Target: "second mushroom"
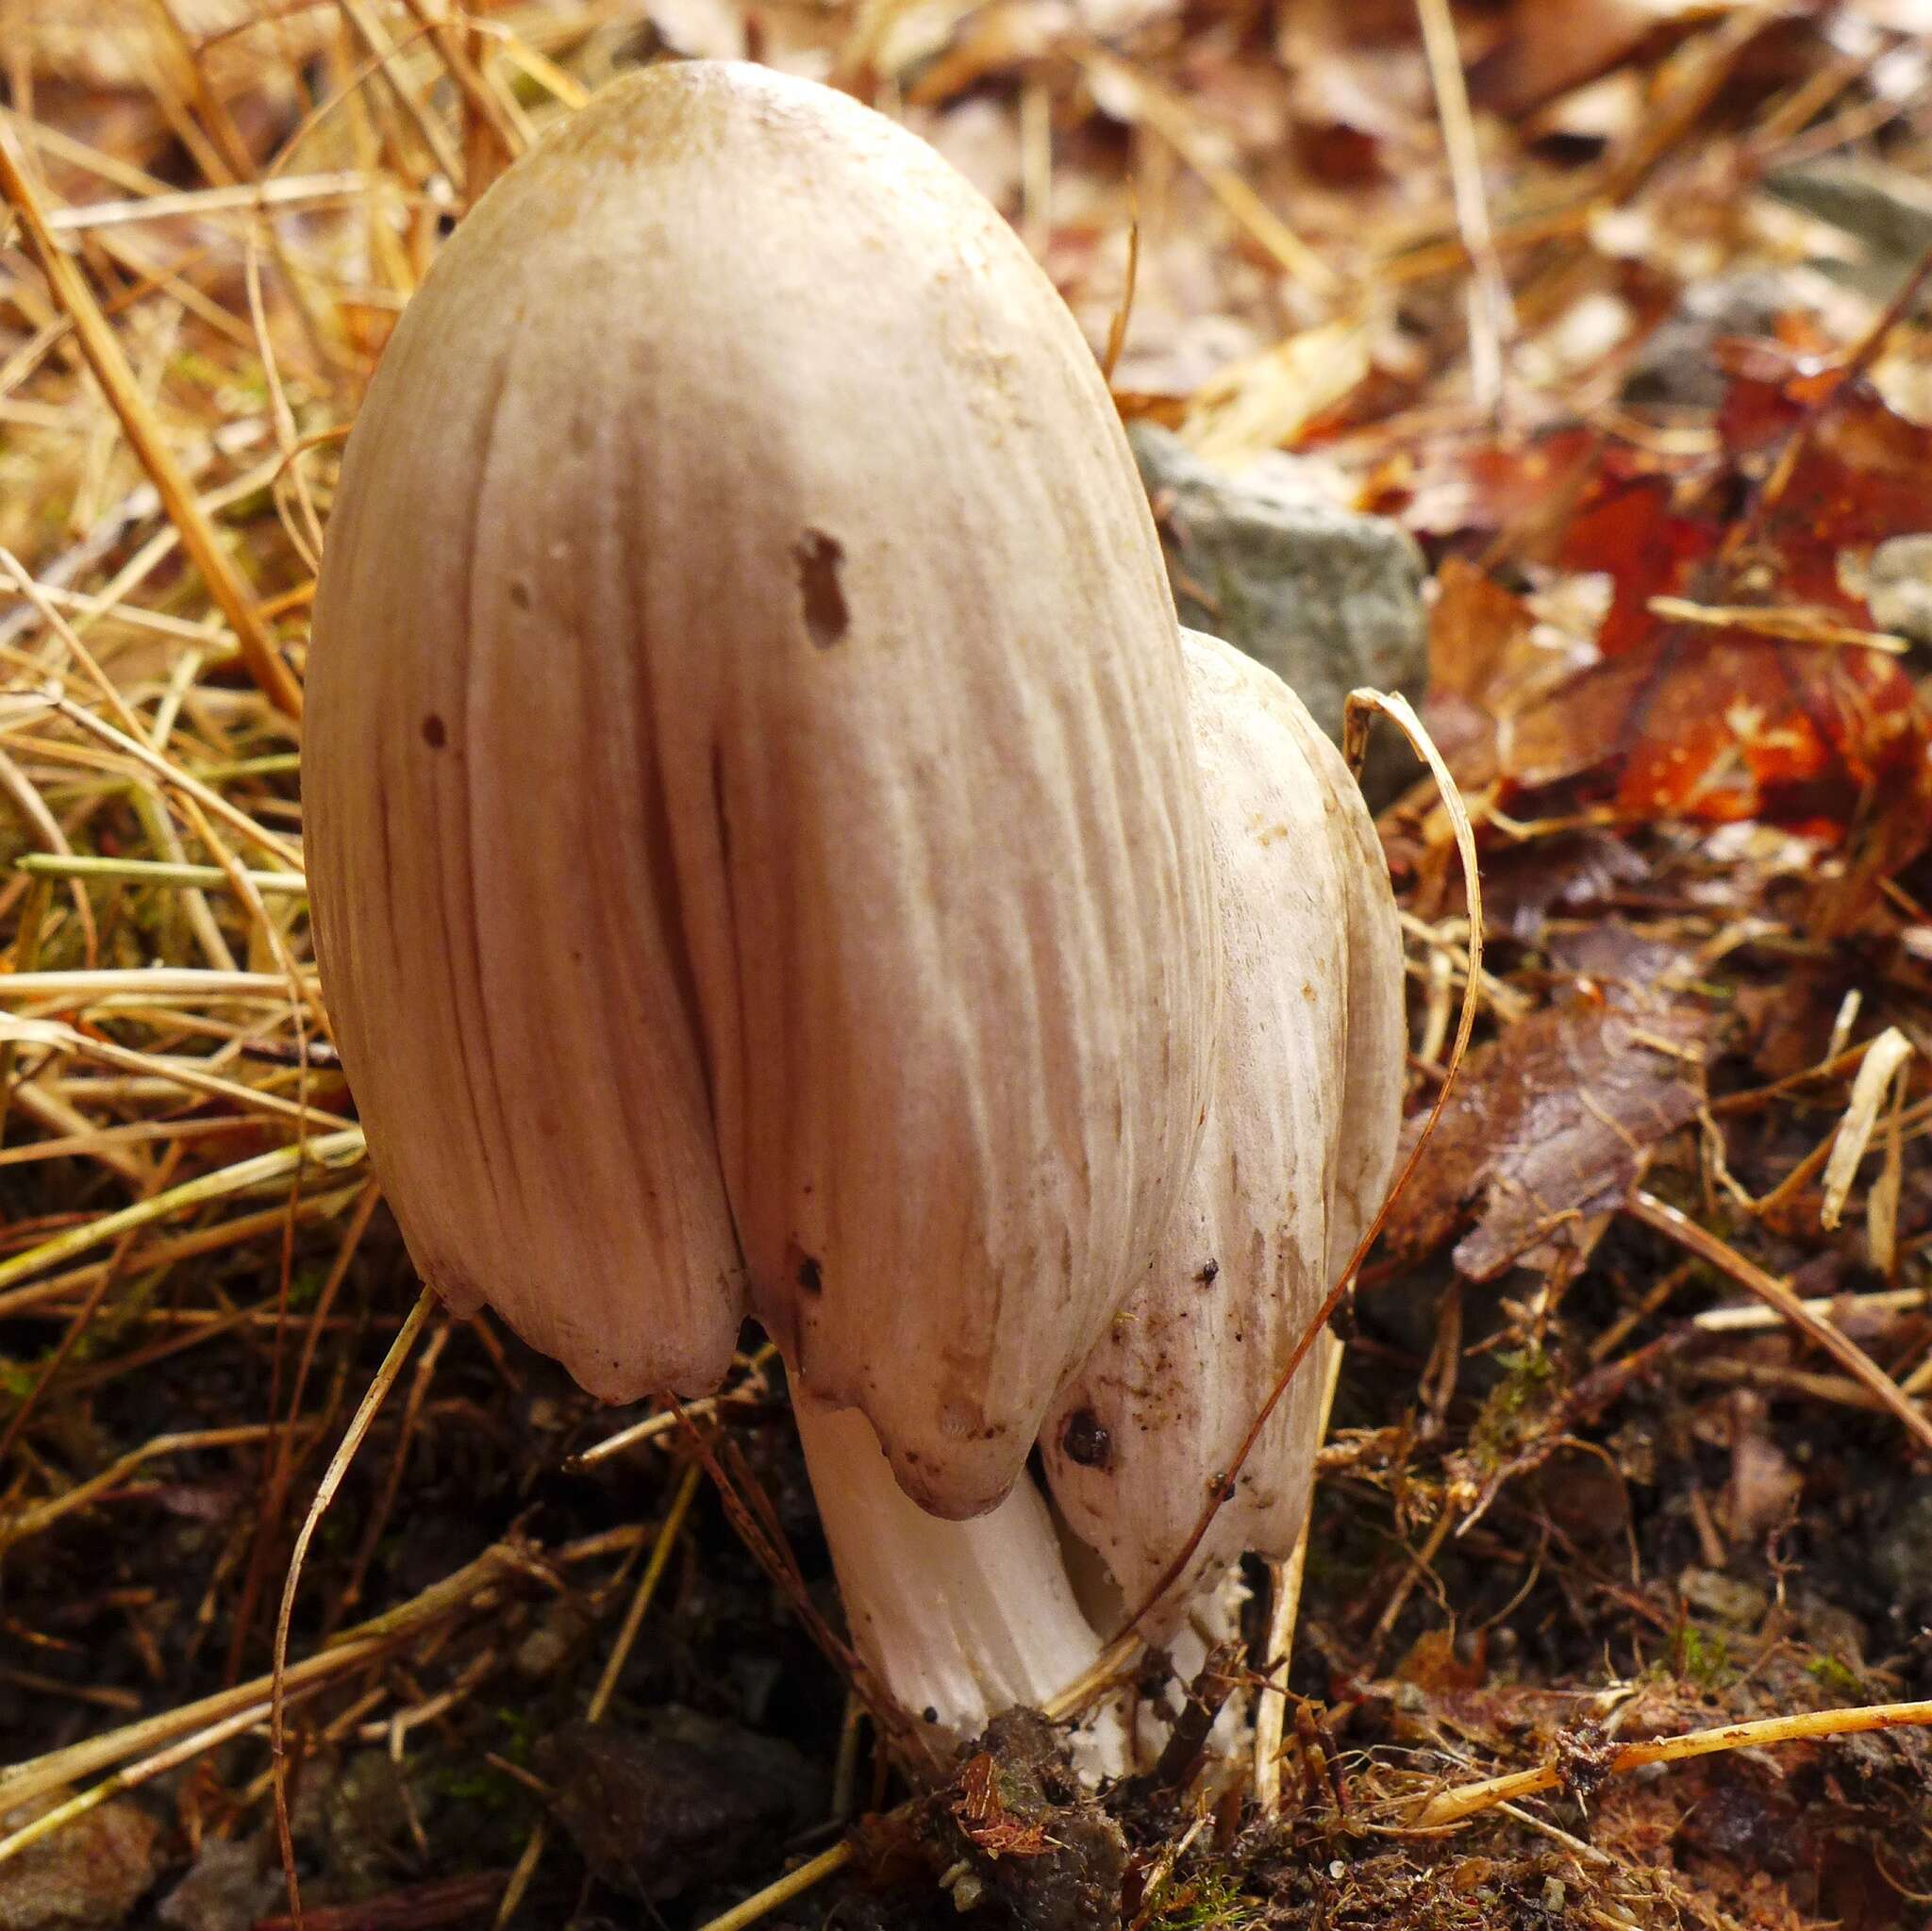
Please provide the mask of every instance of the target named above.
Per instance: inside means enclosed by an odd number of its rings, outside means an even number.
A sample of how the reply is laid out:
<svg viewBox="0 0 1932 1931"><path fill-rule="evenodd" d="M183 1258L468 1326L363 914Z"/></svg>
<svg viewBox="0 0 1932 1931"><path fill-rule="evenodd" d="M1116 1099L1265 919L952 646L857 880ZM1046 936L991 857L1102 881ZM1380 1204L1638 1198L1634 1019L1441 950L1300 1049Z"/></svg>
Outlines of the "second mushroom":
<svg viewBox="0 0 1932 1931"><path fill-rule="evenodd" d="M1074 322L998 213L909 133L831 91L743 65L689 62L618 83L508 171L460 226L400 322L349 444L317 597L308 718L308 862L325 988L376 1169L422 1274L458 1311L486 1302L606 1399L715 1386L750 1314L779 1342L854 1638L879 1693L952 1738L1062 1689L1170 1564L1387 1182L1404 1046L1394 910L1374 832L1338 757L1278 680L1209 639L1180 640L1147 507L1108 394ZM1152 1628L1168 1630L1241 1549L1292 1542L1313 1458L1313 1407L1291 1392ZM1125 1742L1101 1732L1094 1759L1118 1768ZM1038 1442L1053 1498L1025 1472Z"/></svg>

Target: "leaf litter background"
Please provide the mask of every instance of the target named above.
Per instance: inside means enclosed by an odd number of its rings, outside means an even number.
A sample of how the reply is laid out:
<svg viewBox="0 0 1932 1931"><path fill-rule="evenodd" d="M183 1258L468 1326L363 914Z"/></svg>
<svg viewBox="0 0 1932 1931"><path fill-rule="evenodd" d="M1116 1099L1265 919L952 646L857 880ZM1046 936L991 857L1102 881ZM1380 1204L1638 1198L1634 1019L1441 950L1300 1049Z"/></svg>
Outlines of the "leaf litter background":
<svg viewBox="0 0 1932 1931"><path fill-rule="evenodd" d="M1114 383L1122 406L1231 470L1273 451L1308 499L1394 518L1430 566L1429 720L1479 824L1488 927L1481 1024L1440 1132L1360 1282L1311 1535L1275 1810L1202 1763L1205 1715L1265 1669L1266 1588L1156 1774L1085 1804L1037 1723L1007 1723L937 1797L906 1808L823 1643L838 1611L774 1366L755 1353L697 1421L714 1487L673 1418L598 1409L491 1322L431 1324L312 1551L292 1646L293 1844L315 1925L563 1924L701 1923L875 1810L845 1872L770 1913L774 1924L1264 1925L1924 1925L1932 1909L1932 1750L1910 1728L1604 1775L1611 1743L1725 1722L1932 1694L1932 1328L1927 1176L1932 557L1893 541L1932 525L1932 364L1919 284L1932 239L1932 12L1920 0L1773 5L1035 0L539 5L4 0L0 49L7 146L77 279L62 293L13 219L0 224L0 1926L251 1926L287 1910L272 1832L261 1679L293 1528L415 1286L364 1171L311 980L299 874L299 731L258 688L299 668L341 438L392 321L464 205L532 135L614 71L660 57L746 54L843 84L927 135L1013 216L1103 351L1133 283ZM1381 816L1410 936L1414 1112L1433 1096L1468 962L1462 888L1444 813L1422 784ZM1413 1825L1442 1787L1556 1760L1559 1788L1446 1832ZM744 1527L793 1565L782 1588L745 1551Z"/></svg>

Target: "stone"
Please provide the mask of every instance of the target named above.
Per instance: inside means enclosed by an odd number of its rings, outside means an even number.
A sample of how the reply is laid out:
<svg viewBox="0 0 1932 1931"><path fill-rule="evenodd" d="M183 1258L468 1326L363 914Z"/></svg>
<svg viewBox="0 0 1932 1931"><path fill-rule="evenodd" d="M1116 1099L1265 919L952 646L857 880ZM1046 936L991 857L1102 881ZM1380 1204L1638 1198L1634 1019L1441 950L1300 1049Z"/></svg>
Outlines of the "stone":
<svg viewBox="0 0 1932 1931"><path fill-rule="evenodd" d="M1875 546L1865 571L1865 594L1874 623L1881 631L1892 633L1923 646L1932 646L1932 532L1897 535Z"/></svg>
<svg viewBox="0 0 1932 1931"><path fill-rule="evenodd" d="M283 1876L271 1846L265 1839L210 1839L205 1840L192 1866L158 1906L158 1920L175 1931L248 1931L259 1919L276 1914L285 1896Z"/></svg>
<svg viewBox="0 0 1932 1931"><path fill-rule="evenodd" d="M1932 241L1932 187L1910 173L1874 161L1831 157L1771 170L1762 185L1769 194L1843 231L1864 245L1862 258L1851 262L1821 258L1820 270L1843 276L1874 300L1889 300Z"/></svg>
<svg viewBox="0 0 1932 1931"><path fill-rule="evenodd" d="M701 1884L733 1878L824 1804L814 1767L790 1744L675 1705L652 1711L642 1730L575 1721L539 1740L535 1766L551 1787L550 1807L592 1872L609 1888L648 1904L667 1900Z"/></svg>
<svg viewBox="0 0 1932 1931"><path fill-rule="evenodd" d="M1196 457L1176 436L1149 423L1135 423L1129 438L1154 507L1182 624L1218 635L1265 664L1293 688L1322 728L1340 742L1344 698L1355 687L1369 686L1420 699L1427 680L1427 621L1422 594L1425 567L1417 543L1395 523L1339 507L1304 485L1294 458L1271 454L1238 471L1225 471ZM1374 734L1362 789L1377 809L1413 782L1421 770L1407 747L1386 730Z"/></svg>
<svg viewBox="0 0 1932 1931"><path fill-rule="evenodd" d="M1714 355L1715 342L1725 337L1759 337L1773 334L1782 309L1797 306L1790 279L1768 270L1752 270L1727 275L1685 288L1674 309L1647 336L1635 354L1622 386L1623 400L1636 405L1713 409L1723 404L1730 380Z"/></svg>
<svg viewBox="0 0 1932 1931"><path fill-rule="evenodd" d="M159 1825L145 1810L126 1799L108 1799L0 1866L0 1931L108 1931L122 1924L157 1878ZM57 1795L0 1817L0 1831L17 1829L62 1800Z"/></svg>
<svg viewBox="0 0 1932 1931"><path fill-rule="evenodd" d="M1870 1564L1874 1576L1890 1597L1889 1607L1902 1622L1921 1623L1932 1616L1932 1477L1908 1482L1887 1511L1871 1548Z"/></svg>

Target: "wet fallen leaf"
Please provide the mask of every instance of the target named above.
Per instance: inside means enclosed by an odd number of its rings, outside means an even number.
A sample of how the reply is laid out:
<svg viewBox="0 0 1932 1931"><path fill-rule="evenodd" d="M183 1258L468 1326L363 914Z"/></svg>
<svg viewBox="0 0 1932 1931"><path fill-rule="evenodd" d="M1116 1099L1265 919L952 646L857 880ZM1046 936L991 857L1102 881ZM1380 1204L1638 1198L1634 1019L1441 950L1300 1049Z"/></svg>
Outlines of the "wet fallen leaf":
<svg viewBox="0 0 1932 1931"><path fill-rule="evenodd" d="M1657 985L1657 959L1632 948L1622 963L1627 976L1581 978L1561 1000L1524 1018L1470 1056L1441 1122L1391 1217L1386 1235L1397 1255L1419 1257L1474 1220L1454 1251L1455 1265L1470 1279L1488 1280L1514 1263L1542 1268L1588 1256L1606 1222L1645 1171L1652 1148L1693 1119L1705 1092L1700 1055L1709 1024L1703 1008Z"/></svg>

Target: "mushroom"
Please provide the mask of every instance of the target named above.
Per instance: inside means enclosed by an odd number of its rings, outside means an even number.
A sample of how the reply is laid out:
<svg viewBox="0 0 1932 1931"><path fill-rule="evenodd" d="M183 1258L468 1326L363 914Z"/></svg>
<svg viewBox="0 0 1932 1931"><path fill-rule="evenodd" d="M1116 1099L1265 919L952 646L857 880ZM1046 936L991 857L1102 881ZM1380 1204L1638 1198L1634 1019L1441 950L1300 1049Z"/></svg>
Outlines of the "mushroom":
<svg viewBox="0 0 1932 1931"><path fill-rule="evenodd" d="M998 213L918 139L837 92L748 65L658 66L610 88L502 176L456 232L397 326L348 443L316 603L308 717L308 829L318 958L375 1165L422 1276L458 1311L485 1302L608 1400L715 1386L751 1311L784 1349L827 1508L890 1544L918 1508L959 1521L958 1561L1004 1533L1034 1571L1054 1555L1038 1500L1005 1507L1050 1405L1153 1261L1199 1140L1220 976L1209 868L1173 606L1146 499L1093 357L1056 292ZM986 1703L1057 1689L1063 1644L1014 1660L1035 1617L991 1554L987 1659L957 1633L984 1693L891 1675L901 1702L969 1726ZM922 1588L950 1587L923 1523Z"/></svg>
<svg viewBox="0 0 1932 1931"><path fill-rule="evenodd" d="M375 1165L422 1276L458 1312L486 1302L604 1399L714 1387L750 1313L779 1344L855 1641L885 1695L958 1736L1010 1704L1043 1702L1099 1653L1051 1511L1024 1467L1042 1431L1065 1516L1128 1578L1207 1495L1191 1473L1264 1371L1258 1359L1174 1457L1097 1484L1065 1467L1072 1402L1115 1403L1120 1313L1173 1290L1175 1260L1266 1220L1276 1247L1238 1275L1242 1297L1307 1297L1357 1199L1373 1206L1402 1060L1355 1046L1356 1014L1393 1010L1387 880L1359 804L1291 695L1216 644L1181 647L1155 532L1110 398L1074 321L1002 218L923 142L837 92L743 64L660 66L611 87L506 173L456 232L400 321L348 443L316 602L305 760L317 957ZM1268 1124L1263 1062L1210 1122L1210 1086L1285 1009L1307 1035L1267 1050L1307 1087ZM1248 853L1252 813L1274 810L1307 856L1307 899L1276 942L1280 864ZM1267 1442L1274 1523L1305 1479L1313 1443L1302 1415ZM1196 1170L1203 1139L1222 1152L1293 1144L1294 1167L1231 1184ZM1272 970L1322 980L1307 1011L1249 982ZM1297 1317L1286 1304L1252 1317L1272 1362ZM1234 990L1222 1025L1223 937L1232 907ZM1234 1546L1219 1532L1188 1578L1206 1578Z"/></svg>
<svg viewBox="0 0 1932 1931"><path fill-rule="evenodd" d="M1041 1441L1053 1498L1076 1537L1100 1554L1113 1585L1154 1640L1173 1634L1190 1606L1244 1550L1285 1559L1300 1534L1316 1450L1322 1374L1297 1373L1240 1468L1234 1467L1252 1424L1381 1202L1396 1156L1406 1042L1400 933L1383 858L1358 791L1337 750L1274 674L1218 639L1184 631L1195 739L1213 845L1225 975L1213 1097L1194 1174L1155 1268L1059 1401ZM1212 1496L1221 1504L1179 1575L1167 1576Z"/></svg>

